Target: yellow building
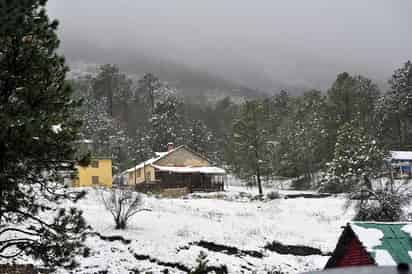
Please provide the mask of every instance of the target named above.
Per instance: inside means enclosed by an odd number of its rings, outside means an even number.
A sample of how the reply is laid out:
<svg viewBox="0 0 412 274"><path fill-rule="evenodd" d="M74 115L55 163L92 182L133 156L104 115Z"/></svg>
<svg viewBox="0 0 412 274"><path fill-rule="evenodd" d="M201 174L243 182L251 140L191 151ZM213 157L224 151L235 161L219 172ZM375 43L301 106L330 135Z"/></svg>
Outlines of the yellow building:
<svg viewBox="0 0 412 274"><path fill-rule="evenodd" d="M78 178L74 179L73 186L78 187L99 186L112 187L112 160L109 158L100 158L94 157L91 161L89 166L83 166L77 165L78 174Z"/></svg>

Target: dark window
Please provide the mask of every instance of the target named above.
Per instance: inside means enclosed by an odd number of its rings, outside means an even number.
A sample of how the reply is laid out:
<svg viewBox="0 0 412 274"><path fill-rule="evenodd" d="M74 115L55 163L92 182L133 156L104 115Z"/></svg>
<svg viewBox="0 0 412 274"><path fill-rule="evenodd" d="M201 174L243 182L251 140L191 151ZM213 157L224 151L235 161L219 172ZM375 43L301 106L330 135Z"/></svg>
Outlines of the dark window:
<svg viewBox="0 0 412 274"><path fill-rule="evenodd" d="M99 184L99 176L92 176L92 184L95 184L93 185L98 184Z"/></svg>
<svg viewBox="0 0 412 274"><path fill-rule="evenodd" d="M95 160L94 160L92 161L91 162L91 167L94 168L99 168L99 161Z"/></svg>
<svg viewBox="0 0 412 274"><path fill-rule="evenodd" d="M136 177L140 177L141 175L141 169L137 169L136 171L135 169L135 173Z"/></svg>

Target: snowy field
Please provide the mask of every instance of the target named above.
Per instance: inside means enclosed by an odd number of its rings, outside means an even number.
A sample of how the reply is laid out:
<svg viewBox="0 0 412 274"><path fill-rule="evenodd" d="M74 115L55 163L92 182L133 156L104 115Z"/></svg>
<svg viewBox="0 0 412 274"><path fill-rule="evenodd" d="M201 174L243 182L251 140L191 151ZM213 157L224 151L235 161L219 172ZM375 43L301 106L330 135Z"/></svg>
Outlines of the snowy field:
<svg viewBox="0 0 412 274"><path fill-rule="evenodd" d="M185 273L184 268L190 269L196 265L196 258L201 250L208 254L209 265L217 266L226 265L230 273L275 273L275 269L287 273L297 273L322 268L329 257L322 255L298 256L276 253L263 248L266 244L275 240L286 245L302 245L317 248L325 253L333 251L341 231L341 226L345 225L353 216L352 209L346 209L344 197L278 199L267 201L251 201L244 196L251 192L256 193L257 189L249 189L239 186L228 187L225 193L219 193L191 195L183 199L175 199L144 197L144 207L152 210L139 213L131 221L126 231L115 230L111 215L105 209L100 200L100 195L96 189L88 189L88 196L77 204L84 212L86 218L94 230L105 236L119 235L132 241L127 244L120 241L104 241L97 237L90 237L86 243L92 250L91 257L79 259L81 266L75 273ZM225 250L215 250L197 245L201 240L222 246L235 247L239 252L231 254ZM294 191L281 191L281 194L290 194ZM251 251L257 251L258 256Z"/></svg>

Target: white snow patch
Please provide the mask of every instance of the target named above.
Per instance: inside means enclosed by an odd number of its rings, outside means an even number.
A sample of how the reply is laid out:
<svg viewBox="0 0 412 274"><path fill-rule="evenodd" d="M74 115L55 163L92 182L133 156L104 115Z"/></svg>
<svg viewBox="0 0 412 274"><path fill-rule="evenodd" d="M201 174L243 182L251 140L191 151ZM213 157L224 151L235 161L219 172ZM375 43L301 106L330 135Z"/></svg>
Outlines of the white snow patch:
<svg viewBox="0 0 412 274"><path fill-rule="evenodd" d="M52 129L53 132L57 134L62 131L62 125L60 124L56 124L58 125L52 125L51 129Z"/></svg>
<svg viewBox="0 0 412 274"><path fill-rule="evenodd" d="M80 266L75 272L79 274L94 273L105 271L110 274L129 273L134 269L144 273L148 272L159 273L166 267L147 260L136 260L134 253L149 256L163 262L179 263L189 268L194 267L200 250L207 253L210 265L218 266L222 264L226 264L230 273L269 273L275 269L287 273L299 273L323 269L328 256L303 256L283 255L263 249L265 244L274 240L287 244L297 244L319 248L325 252L333 250L341 233L341 226L353 218L354 212L351 208L345 210L346 200L343 196L307 199L303 198L289 199L279 199L268 201L243 201L241 193L257 194L257 188L227 187L225 192L219 192L202 199L167 199L144 195L145 208L151 208L151 212L142 212L133 217L126 230L115 230L112 217L101 202L101 196L98 191L91 188L83 188L88 191L87 196L75 205L84 212L84 216L94 230L106 236L118 235L131 240L131 244L124 244L118 241L111 242L103 241L96 237L87 238L86 245L91 248L91 256L78 259ZM190 243L203 240L244 250L260 251L264 258L230 255L220 252L214 252ZM184 273L176 268L168 268L169 273ZM223 195L233 197L233 201L218 198ZM57 273L67 273L61 268ZM272 191L276 189L265 188L265 191Z"/></svg>
<svg viewBox="0 0 412 274"><path fill-rule="evenodd" d="M384 236L383 232L377 229L371 228L364 228L353 223L352 222L351 227L355 233L358 237L358 238L362 243L367 250L368 251L372 251L373 248L377 246L381 245L381 240Z"/></svg>
<svg viewBox="0 0 412 274"><path fill-rule="evenodd" d="M403 231L409 234L412 239L412 224L408 224L402 227L402 229Z"/></svg>
<svg viewBox="0 0 412 274"><path fill-rule="evenodd" d="M373 251L375 252L375 257L376 258L374 258L378 266L393 266L397 265L393 258L392 257L387 250L377 249Z"/></svg>
<svg viewBox="0 0 412 274"><path fill-rule="evenodd" d="M156 157L162 157L166 155L168 153L166 152L155 152Z"/></svg>
<svg viewBox="0 0 412 274"><path fill-rule="evenodd" d="M412 151L391 151L390 154L391 154L391 158L397 160L412 160Z"/></svg>

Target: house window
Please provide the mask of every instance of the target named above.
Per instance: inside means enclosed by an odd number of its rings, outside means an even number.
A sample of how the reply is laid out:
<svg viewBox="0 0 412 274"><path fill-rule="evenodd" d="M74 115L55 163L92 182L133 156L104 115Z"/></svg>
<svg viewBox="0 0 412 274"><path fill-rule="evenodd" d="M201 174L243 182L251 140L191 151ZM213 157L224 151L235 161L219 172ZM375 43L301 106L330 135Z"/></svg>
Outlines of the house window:
<svg viewBox="0 0 412 274"><path fill-rule="evenodd" d="M146 172L146 179L147 181L151 181L151 173L150 172Z"/></svg>
<svg viewBox="0 0 412 274"><path fill-rule="evenodd" d="M95 185L99 184L99 176L92 176L92 184Z"/></svg>
<svg viewBox="0 0 412 274"><path fill-rule="evenodd" d="M95 160L94 160L92 161L91 162L91 167L94 168L99 168L99 161Z"/></svg>
<svg viewBox="0 0 412 274"><path fill-rule="evenodd" d="M141 175L141 169L137 169L137 171L136 169L134 173L136 177L140 177Z"/></svg>

